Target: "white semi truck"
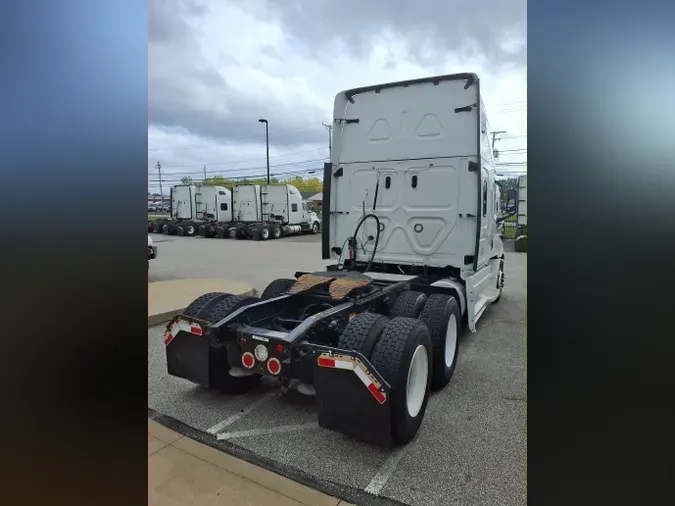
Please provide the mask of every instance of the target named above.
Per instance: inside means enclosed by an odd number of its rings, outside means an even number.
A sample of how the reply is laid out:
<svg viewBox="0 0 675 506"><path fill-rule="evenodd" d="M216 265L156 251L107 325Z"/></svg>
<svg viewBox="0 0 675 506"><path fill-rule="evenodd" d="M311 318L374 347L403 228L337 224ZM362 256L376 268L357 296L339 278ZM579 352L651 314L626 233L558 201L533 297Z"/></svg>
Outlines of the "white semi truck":
<svg viewBox="0 0 675 506"><path fill-rule="evenodd" d="M232 238L261 240L276 239L284 236L302 233L318 233L320 229L320 221L317 215L309 210L298 189L290 184L277 184L263 185L256 184L252 185L238 185L233 188L232 197L232 219L228 222L211 222L200 227L199 234L208 237Z"/></svg>
<svg viewBox="0 0 675 506"><path fill-rule="evenodd" d="M152 231L169 235L178 235L193 236L197 235L200 225L209 222L230 222L232 218L232 198L230 189L219 186L195 185L176 185L171 188L170 206L171 218L166 220L158 220L152 224Z"/></svg>
<svg viewBox="0 0 675 506"><path fill-rule="evenodd" d="M472 332L490 304L500 300L504 281L504 250L496 228L500 207L489 127L480 93L480 81L475 74L465 73L369 86L341 92L335 97L331 162L324 167L322 247L323 257L334 261L322 272L297 272L294 279L276 279L257 297L208 292L198 298L168 324L165 339L168 374L226 392L242 392L264 376L278 380L282 390L295 389L303 395L315 395L319 425L373 444L405 444L415 436L423 419L431 389L443 388L451 381L458 358L460 327L464 322ZM266 217L275 214L268 205Z"/></svg>
<svg viewBox="0 0 675 506"><path fill-rule="evenodd" d="M519 176L519 180L517 196L518 200L517 205L517 216L516 237L527 233L527 175Z"/></svg>

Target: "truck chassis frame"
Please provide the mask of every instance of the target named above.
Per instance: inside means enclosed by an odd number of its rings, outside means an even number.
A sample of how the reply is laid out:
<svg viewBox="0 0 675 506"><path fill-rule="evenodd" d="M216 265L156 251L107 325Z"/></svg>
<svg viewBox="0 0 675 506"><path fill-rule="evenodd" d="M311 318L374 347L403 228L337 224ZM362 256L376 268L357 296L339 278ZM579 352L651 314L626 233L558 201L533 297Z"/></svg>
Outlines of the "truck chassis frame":
<svg viewBox="0 0 675 506"><path fill-rule="evenodd" d="M272 283L286 282L281 293L263 294L262 299L224 294L205 294L167 325L166 344L168 373L195 383L229 392L247 390L254 380L264 376L278 379L283 391L293 388L316 395L319 425L369 443L387 446L407 443L415 434L423 417L429 390L428 384L418 420L400 420L401 388L374 365L370 350L339 347L340 340L351 320L363 313L371 313L364 318L377 318L422 329L422 333L429 332L425 322L419 319L422 308L430 296L441 293L449 299L458 300L456 291L443 286L431 286L443 276L423 275L400 281L377 280L354 271L339 271L332 265L327 272L313 273L297 272L295 280L278 280ZM405 292L416 295L421 302L404 315L391 314L395 303ZM341 299L332 295L330 286L339 279L354 284ZM292 291L306 279L320 282L308 289ZM426 348L430 363L434 357L430 339ZM380 329L377 342L381 341L384 332ZM431 364L427 375L433 374ZM321 284L322 279L333 279Z"/></svg>

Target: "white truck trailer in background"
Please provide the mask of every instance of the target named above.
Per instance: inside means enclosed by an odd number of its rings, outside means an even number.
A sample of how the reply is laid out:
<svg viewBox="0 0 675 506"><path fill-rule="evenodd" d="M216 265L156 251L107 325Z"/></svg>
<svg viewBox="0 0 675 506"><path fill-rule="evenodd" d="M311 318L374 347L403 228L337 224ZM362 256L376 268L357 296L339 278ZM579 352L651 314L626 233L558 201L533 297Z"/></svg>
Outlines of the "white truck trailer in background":
<svg viewBox="0 0 675 506"><path fill-rule="evenodd" d="M203 235L212 237L263 240L276 239L284 236L302 233L318 233L320 229L320 221L316 213L309 210L299 191L295 186L288 184L238 185L233 188L233 214L231 222L207 226L200 230Z"/></svg>
<svg viewBox="0 0 675 506"><path fill-rule="evenodd" d="M230 190L221 186L191 185L177 185L171 188L170 208L171 218L167 220L157 220L153 226L153 232L158 232L167 235L178 235L195 236L201 224L212 222L230 222L232 218L232 198Z"/></svg>
<svg viewBox="0 0 675 506"><path fill-rule="evenodd" d="M518 189L517 216L516 237L527 234L527 175L519 176Z"/></svg>

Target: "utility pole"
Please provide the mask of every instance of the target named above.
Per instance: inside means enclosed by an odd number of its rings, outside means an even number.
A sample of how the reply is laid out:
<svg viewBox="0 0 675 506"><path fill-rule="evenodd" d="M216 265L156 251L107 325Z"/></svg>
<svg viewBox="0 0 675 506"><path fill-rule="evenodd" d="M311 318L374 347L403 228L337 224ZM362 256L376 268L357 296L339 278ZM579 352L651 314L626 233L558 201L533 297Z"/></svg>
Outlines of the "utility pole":
<svg viewBox="0 0 675 506"><path fill-rule="evenodd" d="M327 124L322 122L322 125L327 128L328 132L329 153L329 159L333 160L332 159L332 126L331 124Z"/></svg>
<svg viewBox="0 0 675 506"><path fill-rule="evenodd" d="M262 119L262 118L258 121L265 124L266 144L266 148L267 170L267 184L270 184L270 176L269 153L269 137L268 120L266 119Z"/></svg>
<svg viewBox="0 0 675 506"><path fill-rule="evenodd" d="M207 170L205 165L203 166L204 176L204 181L206 181L207 177Z"/></svg>
<svg viewBox="0 0 675 506"><path fill-rule="evenodd" d="M159 174L159 178L160 194L162 201L163 204L164 198L162 187L162 183L161 170L162 167L159 161L158 161L155 167L158 170Z"/></svg>
<svg viewBox="0 0 675 506"><path fill-rule="evenodd" d="M497 135L507 133L506 131L495 131L493 132L492 133L492 146L493 156L496 160L499 156L499 152L495 149L496 140L500 139L497 139Z"/></svg>

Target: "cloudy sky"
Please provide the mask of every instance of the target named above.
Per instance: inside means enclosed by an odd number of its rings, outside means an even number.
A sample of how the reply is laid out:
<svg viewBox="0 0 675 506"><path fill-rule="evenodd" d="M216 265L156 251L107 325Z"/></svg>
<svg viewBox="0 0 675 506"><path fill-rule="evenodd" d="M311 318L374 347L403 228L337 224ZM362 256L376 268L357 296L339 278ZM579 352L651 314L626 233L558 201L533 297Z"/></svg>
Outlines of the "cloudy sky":
<svg viewBox="0 0 675 506"><path fill-rule="evenodd" d="M328 133L321 123L331 121L334 96L342 89L445 73L476 72L481 79L481 87L492 129L506 131L496 146L501 152L500 171L525 171L527 141L526 46L526 0L200 0L149 0L149 151L148 170L151 192L159 189L156 163L161 161L164 191L184 175L202 179L205 165L207 174L227 177L258 176L265 173L264 127L257 118L267 118L270 126L270 171L282 178L321 168L328 155Z"/></svg>

